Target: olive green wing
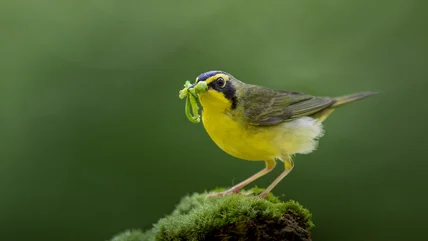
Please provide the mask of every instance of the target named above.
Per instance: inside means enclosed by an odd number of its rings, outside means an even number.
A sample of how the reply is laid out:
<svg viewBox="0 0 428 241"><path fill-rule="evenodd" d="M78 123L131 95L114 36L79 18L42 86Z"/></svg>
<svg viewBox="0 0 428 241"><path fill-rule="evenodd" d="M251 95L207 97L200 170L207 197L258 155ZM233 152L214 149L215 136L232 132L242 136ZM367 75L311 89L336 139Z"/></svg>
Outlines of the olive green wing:
<svg viewBox="0 0 428 241"><path fill-rule="evenodd" d="M246 89L241 97L244 110L244 115L250 125L260 125L264 126L275 125L286 121L290 121L300 117L312 115L330 106L334 103L334 99L327 97L316 97L300 93L288 91L278 91L258 86L251 86Z"/></svg>

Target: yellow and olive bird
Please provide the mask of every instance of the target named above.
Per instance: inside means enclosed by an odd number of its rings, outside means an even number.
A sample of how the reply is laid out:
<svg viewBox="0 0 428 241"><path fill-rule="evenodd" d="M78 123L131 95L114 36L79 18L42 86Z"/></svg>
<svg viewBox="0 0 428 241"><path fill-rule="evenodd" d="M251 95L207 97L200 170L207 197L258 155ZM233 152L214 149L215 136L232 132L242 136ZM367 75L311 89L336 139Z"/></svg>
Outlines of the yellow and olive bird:
<svg viewBox="0 0 428 241"><path fill-rule="evenodd" d="M197 95L202 106L202 119L204 127L213 141L225 152L237 158L250 161L264 161L266 165L264 169L224 192L212 194L210 196L226 195L239 192L245 186L268 173L276 166L276 159L284 163L285 169L259 196L263 198L295 167L291 156L298 154L308 154L316 149L318 140L324 133L322 123L337 107L374 95L374 92L365 92L339 97L318 97L291 91L282 91L244 83L225 71L209 71L198 76L195 83L187 88L187 91L203 83L204 89L198 91Z"/></svg>

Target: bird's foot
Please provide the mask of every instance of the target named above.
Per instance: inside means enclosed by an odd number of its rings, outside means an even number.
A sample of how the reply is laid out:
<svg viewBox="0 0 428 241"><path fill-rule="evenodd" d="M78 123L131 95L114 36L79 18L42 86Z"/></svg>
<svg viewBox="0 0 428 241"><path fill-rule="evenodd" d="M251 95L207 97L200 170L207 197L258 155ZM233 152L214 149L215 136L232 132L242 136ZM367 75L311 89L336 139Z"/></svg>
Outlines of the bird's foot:
<svg viewBox="0 0 428 241"><path fill-rule="evenodd" d="M232 188L223 192L222 192L213 193L206 196L209 198L221 196L228 196L226 195L236 194L240 192L240 188Z"/></svg>
<svg viewBox="0 0 428 241"><path fill-rule="evenodd" d="M264 199L267 195L269 192L267 192L263 191L262 193L258 195L259 198Z"/></svg>
<svg viewBox="0 0 428 241"><path fill-rule="evenodd" d="M212 193L208 195L207 194L207 198L217 197L221 196L225 196L233 194L239 194L241 195L250 197L251 196L255 196L254 193L250 192L251 193L240 193L241 188L232 188L223 192ZM269 192L263 191L263 192L256 196L257 197L263 199L267 196Z"/></svg>

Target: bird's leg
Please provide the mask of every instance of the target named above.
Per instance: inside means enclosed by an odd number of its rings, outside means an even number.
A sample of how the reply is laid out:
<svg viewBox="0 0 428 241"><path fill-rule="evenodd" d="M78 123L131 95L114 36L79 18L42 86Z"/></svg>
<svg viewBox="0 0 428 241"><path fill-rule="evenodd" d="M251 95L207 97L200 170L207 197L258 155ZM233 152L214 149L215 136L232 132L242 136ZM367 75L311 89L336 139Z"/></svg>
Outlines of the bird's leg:
<svg viewBox="0 0 428 241"><path fill-rule="evenodd" d="M274 160L267 160L269 161L265 161L266 167L262 170L253 175L245 180L234 186L228 190L227 190L223 192L215 193L208 195L208 197L221 196L230 194L234 193L238 193L241 189L257 179L263 176L273 170L273 169L276 165L276 161Z"/></svg>
<svg viewBox="0 0 428 241"><path fill-rule="evenodd" d="M285 170L269 185L259 196L260 198L264 198L288 173L290 173L294 166L294 163L291 157L288 157L284 162Z"/></svg>

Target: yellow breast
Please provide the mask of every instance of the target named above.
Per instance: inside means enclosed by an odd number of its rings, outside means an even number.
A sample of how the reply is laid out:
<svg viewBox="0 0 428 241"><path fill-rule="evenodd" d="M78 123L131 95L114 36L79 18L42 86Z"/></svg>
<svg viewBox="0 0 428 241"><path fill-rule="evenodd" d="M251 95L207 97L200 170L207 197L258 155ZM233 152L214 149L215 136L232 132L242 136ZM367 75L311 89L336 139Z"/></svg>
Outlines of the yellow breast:
<svg viewBox="0 0 428 241"><path fill-rule="evenodd" d="M273 141L277 132L273 128L265 127L254 127L246 125L242 120L242 115L236 110L231 110L229 101L216 94L223 94L213 91L207 91L209 92L199 96L201 103L203 107L202 120L205 128L212 140L223 150L227 153L235 157L246 160L266 160L276 158L280 151L275 145Z"/></svg>

